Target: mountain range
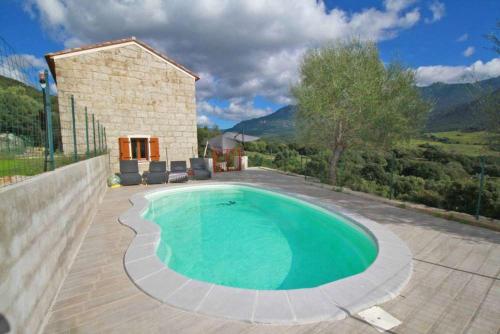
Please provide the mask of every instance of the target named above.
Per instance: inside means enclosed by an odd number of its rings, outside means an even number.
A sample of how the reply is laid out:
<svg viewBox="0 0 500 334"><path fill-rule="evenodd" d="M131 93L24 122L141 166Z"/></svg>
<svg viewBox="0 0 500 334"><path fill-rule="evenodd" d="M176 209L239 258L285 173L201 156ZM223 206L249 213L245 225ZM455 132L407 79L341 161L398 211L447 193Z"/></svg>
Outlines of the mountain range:
<svg viewBox="0 0 500 334"><path fill-rule="evenodd" d="M487 126L488 119L483 101L486 95L493 95L492 101L496 101L496 105L500 106L500 76L475 83L453 84L436 83L425 87L419 87L422 97L431 103L433 107L429 115L425 131L432 132L463 130L484 130ZM288 139L293 138L295 131L295 120L296 106L289 105L279 109L273 113L262 117L246 120L238 123L226 131L243 132L250 135L260 136L271 139Z"/></svg>

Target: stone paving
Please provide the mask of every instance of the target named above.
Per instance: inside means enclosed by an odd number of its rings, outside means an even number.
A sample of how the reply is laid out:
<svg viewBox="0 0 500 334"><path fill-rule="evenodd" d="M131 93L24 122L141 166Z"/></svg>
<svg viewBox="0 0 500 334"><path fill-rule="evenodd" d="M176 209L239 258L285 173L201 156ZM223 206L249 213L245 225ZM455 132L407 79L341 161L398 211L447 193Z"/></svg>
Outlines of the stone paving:
<svg viewBox="0 0 500 334"><path fill-rule="evenodd" d="M401 325L391 330L392 333L498 333L500 329L500 233L445 220L439 218L307 184L300 178L262 170L249 170L244 172L217 174L213 179L220 182L241 181L259 185L277 187L283 190L316 197L321 201L329 201L370 218L386 226L407 243L414 256L414 274L400 296L380 306L401 321ZM129 198L135 193L169 185L151 187L139 186L109 189L101 205L52 308L45 329L47 333L270 333L379 333L355 314L341 321L325 321L313 324L288 326L264 325L214 318L180 310L157 301L139 290L128 277L123 267L123 256L134 235L133 231L117 222L117 218L130 207Z"/></svg>

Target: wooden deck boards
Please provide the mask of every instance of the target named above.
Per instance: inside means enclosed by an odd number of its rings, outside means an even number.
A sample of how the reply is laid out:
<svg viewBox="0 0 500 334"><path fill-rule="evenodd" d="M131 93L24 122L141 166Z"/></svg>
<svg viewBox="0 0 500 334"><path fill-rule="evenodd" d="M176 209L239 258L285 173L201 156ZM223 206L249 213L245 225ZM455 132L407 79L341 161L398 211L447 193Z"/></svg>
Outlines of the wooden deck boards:
<svg viewBox="0 0 500 334"><path fill-rule="evenodd" d="M500 233L452 222L415 212L305 184L302 179L261 170L253 170L240 173L228 173L216 176L219 181L247 181L257 185L261 183L333 201L337 204L375 220L391 229L407 243L414 255L414 275L401 295L381 306L403 322L393 333L499 333L500 326ZM49 319L45 329L46 333L163 333L246 333L379 333L354 315L344 320L297 326L260 325L214 318L183 311L158 302L136 288L123 269L123 255L133 236L133 231L117 222L117 217L130 206L128 198L134 193L154 188L150 187L125 187L108 191L90 228L50 312Z"/></svg>

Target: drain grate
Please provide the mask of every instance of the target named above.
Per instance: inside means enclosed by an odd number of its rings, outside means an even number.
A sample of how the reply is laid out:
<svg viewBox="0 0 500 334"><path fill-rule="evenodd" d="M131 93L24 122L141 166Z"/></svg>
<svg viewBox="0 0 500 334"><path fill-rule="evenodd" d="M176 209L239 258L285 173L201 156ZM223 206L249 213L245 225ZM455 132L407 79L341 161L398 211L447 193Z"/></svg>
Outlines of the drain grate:
<svg viewBox="0 0 500 334"><path fill-rule="evenodd" d="M384 332L389 330L401 324L402 322L378 306L375 306L358 313L358 316L371 325L380 332Z"/></svg>

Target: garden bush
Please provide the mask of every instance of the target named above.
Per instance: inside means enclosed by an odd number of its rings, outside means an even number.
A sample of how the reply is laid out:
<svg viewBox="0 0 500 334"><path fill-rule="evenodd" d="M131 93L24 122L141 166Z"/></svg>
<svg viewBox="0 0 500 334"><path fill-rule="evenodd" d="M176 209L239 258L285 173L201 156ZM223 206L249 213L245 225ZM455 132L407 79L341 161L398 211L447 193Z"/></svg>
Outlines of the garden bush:
<svg viewBox="0 0 500 334"><path fill-rule="evenodd" d="M445 152L432 145L423 145L416 149L399 148L386 152L355 150L347 151L338 162L337 177L337 185L355 190L390 197L392 184L394 198L440 208L474 214L479 190L478 174L481 168L480 158ZM250 159L250 165L263 165L267 163L271 167L284 169L286 164L286 170L318 178L322 182L328 183L328 154L323 151L309 149L295 145L273 144L266 146L265 151L274 151L274 160L264 159L263 153ZM496 157L485 157L486 176L480 214L488 217L500 218L500 159ZM307 157L307 161L301 170L301 156L299 152ZM265 145L259 144L254 148L261 150Z"/></svg>

